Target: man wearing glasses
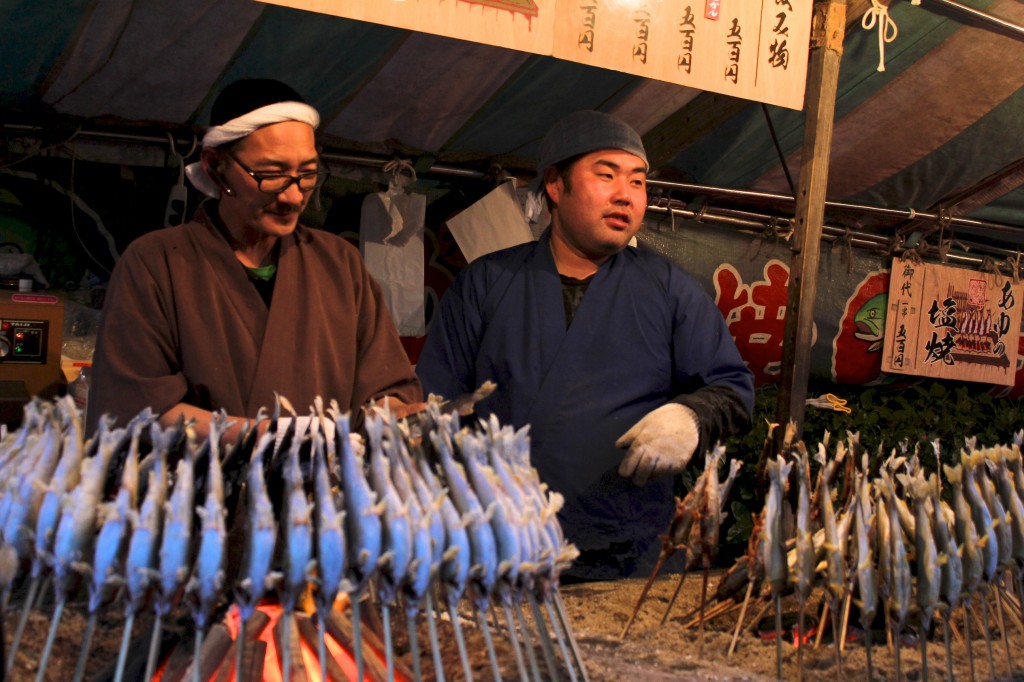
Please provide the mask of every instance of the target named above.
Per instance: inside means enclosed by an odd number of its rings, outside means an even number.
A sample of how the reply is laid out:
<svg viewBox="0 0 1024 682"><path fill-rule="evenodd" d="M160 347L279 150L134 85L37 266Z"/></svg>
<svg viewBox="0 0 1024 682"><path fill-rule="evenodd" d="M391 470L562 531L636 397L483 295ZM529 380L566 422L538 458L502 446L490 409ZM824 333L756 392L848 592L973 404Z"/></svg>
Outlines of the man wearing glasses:
<svg viewBox="0 0 1024 682"><path fill-rule="evenodd" d="M303 411L317 396L335 400L358 421L362 406L386 400L399 412L421 399L421 391L377 285L363 267L358 251L338 236L299 225L299 218L314 192L328 178L316 150L314 131L320 122L318 113L287 85L273 80L247 79L228 86L215 100L200 159L186 170L192 184L212 199L201 204L190 223L145 234L130 244L116 266L109 285L93 366L88 423L92 433L101 414L111 414L122 424L148 405L169 425L182 416L195 419L199 436L206 436L212 411L226 410L240 428L243 419L255 417L261 406L273 406L276 391Z"/></svg>

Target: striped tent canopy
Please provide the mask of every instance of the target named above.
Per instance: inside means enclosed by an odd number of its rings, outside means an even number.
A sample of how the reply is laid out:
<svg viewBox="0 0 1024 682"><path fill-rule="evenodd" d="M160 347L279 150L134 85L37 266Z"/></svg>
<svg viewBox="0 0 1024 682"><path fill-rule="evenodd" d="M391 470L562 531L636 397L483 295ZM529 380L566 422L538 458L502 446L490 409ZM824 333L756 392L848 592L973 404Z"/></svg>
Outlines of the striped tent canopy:
<svg viewBox="0 0 1024 682"><path fill-rule="evenodd" d="M0 0L0 22L7 36L0 44L0 124L6 132L38 129L44 139L54 131L95 130L126 135L156 132L191 135L206 123L211 100L224 85L241 77L270 77L289 82L322 112L326 148L339 153L378 154L481 169L495 163L525 172L532 169L540 138L553 121L571 111L590 107L618 114L643 133L657 178L707 187L791 195L787 174L798 179L804 113L536 55L245 0L61 0ZM828 194L830 200L900 210L894 218L835 208L826 220L843 228L910 232L911 216L921 213L980 221L979 227L953 225L959 238L1017 250L1024 226L1024 37L931 1L891 0L892 42L880 43L878 28L861 28L872 0L847 0L847 28L839 82ZM1024 3L1019 0L962 0L965 4L1017 25L1024 24ZM692 205L739 205L741 200L712 190L677 194ZM779 202L761 197L741 201L763 208Z"/></svg>

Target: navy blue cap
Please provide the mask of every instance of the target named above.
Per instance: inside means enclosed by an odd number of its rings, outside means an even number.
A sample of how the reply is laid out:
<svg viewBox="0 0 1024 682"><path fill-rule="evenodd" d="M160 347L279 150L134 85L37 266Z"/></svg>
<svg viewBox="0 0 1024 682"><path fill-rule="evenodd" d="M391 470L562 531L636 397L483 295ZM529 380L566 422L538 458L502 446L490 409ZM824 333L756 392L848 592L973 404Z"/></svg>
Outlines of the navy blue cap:
<svg viewBox="0 0 1024 682"><path fill-rule="evenodd" d="M537 171L538 185L543 182L543 178L548 168L572 157L603 149L615 149L625 151L642 159L646 168L650 168L640 135L630 126L620 119L610 114L592 110L581 110L565 116L552 126L541 142Z"/></svg>

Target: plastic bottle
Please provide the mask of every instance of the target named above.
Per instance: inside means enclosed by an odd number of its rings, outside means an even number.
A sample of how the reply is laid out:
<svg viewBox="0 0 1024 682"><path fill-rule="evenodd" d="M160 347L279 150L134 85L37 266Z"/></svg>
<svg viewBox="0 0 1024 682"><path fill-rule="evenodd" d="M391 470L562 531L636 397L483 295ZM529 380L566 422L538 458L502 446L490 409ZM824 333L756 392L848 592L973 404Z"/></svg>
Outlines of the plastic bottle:
<svg viewBox="0 0 1024 682"><path fill-rule="evenodd" d="M91 366L83 366L78 376L68 387L68 392L72 397L76 405L83 415L86 415L89 388L88 375Z"/></svg>

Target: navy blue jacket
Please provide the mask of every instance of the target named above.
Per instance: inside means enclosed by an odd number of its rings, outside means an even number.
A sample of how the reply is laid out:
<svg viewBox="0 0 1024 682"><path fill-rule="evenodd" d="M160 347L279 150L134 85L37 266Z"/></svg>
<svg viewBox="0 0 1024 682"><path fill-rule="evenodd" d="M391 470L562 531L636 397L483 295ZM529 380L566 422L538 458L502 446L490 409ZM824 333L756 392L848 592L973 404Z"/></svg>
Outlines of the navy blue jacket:
<svg viewBox="0 0 1024 682"><path fill-rule="evenodd" d="M618 476L617 469L625 453L614 442L647 413L671 400L694 408L702 427L699 453L749 425L753 402L753 378L738 352L720 312L700 285L679 266L653 252L628 248L605 261L591 281L568 329L559 278L549 244L549 230L537 241L486 255L466 267L445 295L416 368L425 391L452 398L475 389L487 379L498 383L497 392L477 406L479 416L495 413L501 421L519 427L530 423L532 461L542 480L567 500L560 516L566 535L584 553L569 574L599 580L632 574L638 559L667 528L674 511L672 478L652 479L641 488Z"/></svg>

